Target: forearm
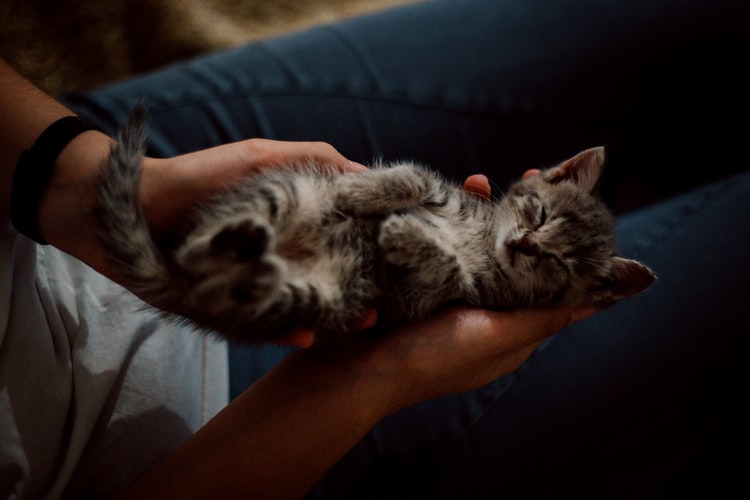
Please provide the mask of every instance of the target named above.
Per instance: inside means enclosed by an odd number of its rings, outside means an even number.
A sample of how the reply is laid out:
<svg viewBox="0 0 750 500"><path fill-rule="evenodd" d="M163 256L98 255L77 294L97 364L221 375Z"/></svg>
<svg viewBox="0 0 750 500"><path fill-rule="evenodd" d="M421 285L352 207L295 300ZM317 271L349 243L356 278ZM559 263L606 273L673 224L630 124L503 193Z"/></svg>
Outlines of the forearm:
<svg viewBox="0 0 750 500"><path fill-rule="evenodd" d="M104 266L101 253L97 251L98 245L93 218L94 207L96 202L93 187L101 164L108 155L111 141L106 135L94 130L79 135L65 147L57 158L39 204L36 222L40 232L50 243L99 269ZM75 115L72 111L28 82L0 59L0 108L3 112L4 120L0 121L0 175L2 179L0 191L0 211L5 218L9 216L13 174L19 157L22 151L31 147L44 130L61 117Z"/></svg>
<svg viewBox="0 0 750 500"><path fill-rule="evenodd" d="M210 422L180 449L155 468L135 486L125 494L125 498L301 498L315 482L391 410L393 384L386 383L386 378L338 360L323 359L315 352L298 352L279 365L244 393Z"/></svg>
<svg viewBox="0 0 750 500"><path fill-rule="evenodd" d="M56 159L49 180L39 179L44 184L35 222L40 233L50 244L79 259L108 277L119 281L99 241L96 213L96 189L100 170L110 153L113 142L111 138L99 131L87 131L77 136L67 144ZM25 79L6 63L0 59L0 105L4 118L0 123L0 216L8 218L10 214L10 203L13 177L20 154L32 146L46 128L59 119L75 113ZM143 179L150 189L149 206L143 207L147 214L161 223L159 229L164 230L180 216L186 207L195 202L197 186L203 187L206 183L195 175L184 178L182 169L165 167L166 160L147 158L144 162ZM160 213L162 207L170 208L170 219ZM167 198L173 203L163 203Z"/></svg>
<svg viewBox="0 0 750 500"><path fill-rule="evenodd" d="M0 59L0 108L3 113L3 120L0 120L0 173L2 177L1 190L2 202L0 209L4 215L7 215L9 207L11 179L16 163L21 152L31 146L44 129L57 119L72 114L69 110L21 77L4 61Z"/></svg>

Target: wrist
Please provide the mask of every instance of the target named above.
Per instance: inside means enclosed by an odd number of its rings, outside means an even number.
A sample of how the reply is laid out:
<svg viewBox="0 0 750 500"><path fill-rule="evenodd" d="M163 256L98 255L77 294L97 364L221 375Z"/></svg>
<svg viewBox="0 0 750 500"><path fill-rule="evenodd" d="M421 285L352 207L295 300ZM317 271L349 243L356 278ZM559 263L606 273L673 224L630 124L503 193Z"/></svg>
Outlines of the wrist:
<svg viewBox="0 0 750 500"><path fill-rule="evenodd" d="M42 132L31 147L20 154L13 174L10 201L10 217L17 231L32 239L40 244L48 244L39 231L38 216L41 199L51 179L57 158L70 142L79 135L95 128L89 122L77 116L71 115L57 119Z"/></svg>
<svg viewBox="0 0 750 500"><path fill-rule="evenodd" d="M95 215L96 199L96 184L98 180L100 168L109 155L112 142L109 137L99 131L87 131L75 137L61 152L56 159L51 176L39 203L37 223L40 234L50 243L60 249L99 269L105 265L99 248Z"/></svg>

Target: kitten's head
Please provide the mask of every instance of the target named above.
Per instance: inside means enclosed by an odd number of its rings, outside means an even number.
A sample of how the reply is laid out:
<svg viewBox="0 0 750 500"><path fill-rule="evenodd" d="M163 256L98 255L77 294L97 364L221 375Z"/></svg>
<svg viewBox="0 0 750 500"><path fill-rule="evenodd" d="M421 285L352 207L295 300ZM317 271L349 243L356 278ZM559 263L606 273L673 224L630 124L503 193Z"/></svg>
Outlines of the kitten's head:
<svg viewBox="0 0 750 500"><path fill-rule="evenodd" d="M500 203L500 218L495 246L496 258L500 268L522 300L521 306L542 306L566 303L605 306L644 290L655 280L655 275L649 268L638 262L618 256L614 238L614 224L611 214L601 201L592 194L601 173L605 157L603 147L597 147L584 151L556 166L514 184Z"/></svg>

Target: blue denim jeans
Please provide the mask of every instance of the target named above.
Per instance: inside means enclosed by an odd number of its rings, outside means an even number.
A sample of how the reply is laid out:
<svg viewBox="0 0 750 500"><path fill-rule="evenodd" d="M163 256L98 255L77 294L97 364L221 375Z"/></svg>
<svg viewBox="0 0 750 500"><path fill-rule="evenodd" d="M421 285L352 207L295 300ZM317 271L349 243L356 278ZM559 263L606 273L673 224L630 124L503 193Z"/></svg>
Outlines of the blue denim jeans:
<svg viewBox="0 0 750 500"><path fill-rule="evenodd" d="M497 191L525 170L559 161L584 148L606 143L609 157L601 193L619 215L617 234L622 254L648 263L660 280L646 292L567 329L543 344L521 369L478 390L417 405L383 421L326 475L309 496L316 498L628 498L668 483L672 491L695 486L717 468L696 467L680 474L703 451L748 434L741 425L748 416L748 318L750 179L746 149L750 80L747 62L749 9L743 1L658 0L651 2L520 0L432 0L209 55L101 89L64 96L65 103L107 131L113 131L136 101L146 99L150 108L149 154L167 156L252 137L328 141L352 161L415 159L459 180L477 171L489 175ZM230 354L231 386L235 395L289 353L288 348L236 347ZM726 467L722 481L731 480L732 462L714 462Z"/></svg>

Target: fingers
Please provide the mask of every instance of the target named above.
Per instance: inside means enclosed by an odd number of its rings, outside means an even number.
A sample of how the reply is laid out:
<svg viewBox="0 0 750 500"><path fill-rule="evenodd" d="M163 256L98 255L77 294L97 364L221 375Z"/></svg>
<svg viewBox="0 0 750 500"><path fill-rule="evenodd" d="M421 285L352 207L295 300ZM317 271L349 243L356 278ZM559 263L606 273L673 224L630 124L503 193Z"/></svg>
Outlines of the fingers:
<svg viewBox="0 0 750 500"><path fill-rule="evenodd" d="M491 196L491 188L487 177L481 174L476 174L468 177L464 182L464 188L466 191L479 196L482 198L489 200ZM526 179L541 174L541 170L537 169L530 169L523 174L522 179Z"/></svg>
<svg viewBox="0 0 750 500"><path fill-rule="evenodd" d="M546 311L535 311L530 314L537 316L536 321L532 322L523 314L516 318L511 319L511 321L520 321L521 334L511 341L520 347L512 348L504 355L500 356L497 362L497 369L499 374L510 373L518 370L521 366L545 339L553 335L566 326L587 318L595 313L597 309L587 306L577 308Z"/></svg>
<svg viewBox="0 0 750 500"><path fill-rule="evenodd" d="M342 173L350 172L355 173L361 173L367 171L367 167L357 162L352 161L346 158L331 145L324 142L299 142L269 141L268 146L277 149L278 153L284 155L288 158L310 159L315 162L328 167L333 167L337 170Z"/></svg>
<svg viewBox="0 0 750 500"><path fill-rule="evenodd" d="M372 308L367 310L361 320L354 325L354 330L365 330L374 327L377 323L378 317L378 313L376 309Z"/></svg>
<svg viewBox="0 0 750 500"><path fill-rule="evenodd" d="M315 336L313 330L304 329L291 332L273 340L271 343L278 345L292 346L304 349L312 347L315 341Z"/></svg>
<svg viewBox="0 0 750 500"><path fill-rule="evenodd" d="M510 311L499 315L495 320L499 323L497 327L503 331L520 346L549 337L565 327L577 321L584 319L594 313L595 309L586 306L585 308L573 308L567 307L550 309Z"/></svg>
<svg viewBox="0 0 750 500"><path fill-rule="evenodd" d="M544 340L539 340L518 349L509 353L497 360L498 365L497 368L500 374L507 373L511 373L519 369L523 364L539 346Z"/></svg>
<svg viewBox="0 0 750 500"><path fill-rule="evenodd" d="M272 344L281 345L292 346L304 349L312 347L315 343L315 334L313 330L309 329L299 329L272 340ZM367 310L361 319L354 325L353 330L365 330L373 327L377 324L378 314L375 308Z"/></svg>
<svg viewBox="0 0 750 500"><path fill-rule="evenodd" d="M468 177L464 183L464 188L466 191L479 196L485 199L490 199L491 193L491 189L487 177L481 174L476 174Z"/></svg>
<svg viewBox="0 0 750 500"><path fill-rule="evenodd" d="M463 314L459 313L460 329L474 335L478 332L483 332L494 341L501 340L504 350L509 351L510 360L525 359L542 340L552 335L566 326L590 317L596 312L596 308L589 306L583 306L578 308L525 311L515 311L498 313L490 311L466 310ZM293 346L304 349L312 347L315 342L315 335L312 329L299 329L277 338L272 343L279 345ZM354 326L353 330L365 330L373 327L377 324L378 314L376 309L369 309ZM502 332L502 338L498 337L498 332Z"/></svg>
<svg viewBox="0 0 750 500"><path fill-rule="evenodd" d="M596 307L590 306L581 306L573 310L571 317L569 325L586 319L594 315L597 311Z"/></svg>
<svg viewBox="0 0 750 500"><path fill-rule="evenodd" d="M522 179L527 179L534 176L541 174L541 170L537 169L529 169L531 170L527 170L522 176Z"/></svg>
<svg viewBox="0 0 750 500"><path fill-rule="evenodd" d="M377 346L383 348L382 359L385 373L393 372L398 391L394 407L400 408L428 399L475 389L518 369L543 340L551 336L572 322L588 315L590 311L578 311L574 308L504 312L462 308L446 310L425 320L409 324L397 330Z"/></svg>
<svg viewBox="0 0 750 500"><path fill-rule="evenodd" d="M554 334L565 327L573 323L587 318L596 312L595 308L588 306L535 310L524 310L497 312L489 311L466 310L461 316L462 330L469 332L480 333L488 343L488 351L492 345L509 352L517 350L540 341Z"/></svg>

